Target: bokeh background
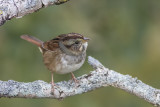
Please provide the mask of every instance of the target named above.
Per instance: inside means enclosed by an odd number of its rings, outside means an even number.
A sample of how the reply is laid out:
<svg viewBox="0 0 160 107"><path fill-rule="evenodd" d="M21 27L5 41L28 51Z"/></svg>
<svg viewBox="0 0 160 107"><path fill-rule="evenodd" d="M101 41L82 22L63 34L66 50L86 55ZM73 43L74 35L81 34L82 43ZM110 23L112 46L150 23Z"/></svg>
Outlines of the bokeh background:
<svg viewBox="0 0 160 107"><path fill-rule="evenodd" d="M96 58L100 61L107 67L123 74L129 74L156 88L160 88L160 77L159 79L160 71L160 0L99 0L101 1L93 0L73 0L58 6L52 6L42 9L35 13L31 14L19 19L13 19L0 27L0 80L6 81L11 79L23 82L31 82L37 80L42 80L50 82L50 73L43 64L41 55L37 47L25 41L20 39L20 35L25 34L29 34L37 37L45 41L51 39L60 34L74 32L80 33L92 39L90 40L87 54ZM137 97L121 90L111 87L107 87L105 88L101 88L91 92L66 98L62 101L58 101L53 99L40 99L2 98L0 100L0 106L3 107L53 107L121 107L152 107L152 105ZM92 69L86 61L84 65L80 70L75 72L76 77L89 73ZM54 75L56 82L70 79L70 74L65 75Z"/></svg>

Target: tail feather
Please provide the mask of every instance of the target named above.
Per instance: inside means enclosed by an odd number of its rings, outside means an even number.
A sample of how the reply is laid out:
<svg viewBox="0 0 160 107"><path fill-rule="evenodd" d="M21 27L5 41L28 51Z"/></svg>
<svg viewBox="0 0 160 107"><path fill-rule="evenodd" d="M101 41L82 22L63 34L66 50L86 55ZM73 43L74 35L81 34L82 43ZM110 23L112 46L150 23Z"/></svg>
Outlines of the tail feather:
<svg viewBox="0 0 160 107"><path fill-rule="evenodd" d="M21 38L25 40L38 46L38 48L39 46L40 48L43 43L43 41L39 40L39 39L32 36L26 35L22 35Z"/></svg>

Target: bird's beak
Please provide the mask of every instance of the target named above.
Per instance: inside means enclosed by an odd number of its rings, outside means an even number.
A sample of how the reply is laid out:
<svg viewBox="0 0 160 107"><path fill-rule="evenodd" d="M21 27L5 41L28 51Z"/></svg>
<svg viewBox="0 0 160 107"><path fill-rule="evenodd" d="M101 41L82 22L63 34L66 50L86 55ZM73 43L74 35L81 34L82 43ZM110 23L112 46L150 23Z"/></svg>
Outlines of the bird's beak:
<svg viewBox="0 0 160 107"><path fill-rule="evenodd" d="M91 39L85 37L82 39L86 42L90 40Z"/></svg>

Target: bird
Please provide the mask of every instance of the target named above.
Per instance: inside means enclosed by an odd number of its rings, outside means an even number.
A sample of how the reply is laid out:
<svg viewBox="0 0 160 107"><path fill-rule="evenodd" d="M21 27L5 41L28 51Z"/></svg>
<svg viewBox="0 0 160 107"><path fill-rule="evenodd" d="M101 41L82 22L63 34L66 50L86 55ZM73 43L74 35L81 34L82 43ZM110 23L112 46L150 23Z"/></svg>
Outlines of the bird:
<svg viewBox="0 0 160 107"><path fill-rule="evenodd" d="M71 73L72 81L73 79L76 84L78 82L76 78L73 73L73 72L77 70L83 65L86 58L86 52L88 44L88 42L90 39L78 33L70 33L66 34L61 34L54 38L45 42L44 42L37 38L29 35L21 35L21 38L33 44L37 45L40 50L40 51L42 54L44 64L48 69L51 73L51 91L54 95L55 85L53 75L55 73L60 74L64 74Z"/></svg>

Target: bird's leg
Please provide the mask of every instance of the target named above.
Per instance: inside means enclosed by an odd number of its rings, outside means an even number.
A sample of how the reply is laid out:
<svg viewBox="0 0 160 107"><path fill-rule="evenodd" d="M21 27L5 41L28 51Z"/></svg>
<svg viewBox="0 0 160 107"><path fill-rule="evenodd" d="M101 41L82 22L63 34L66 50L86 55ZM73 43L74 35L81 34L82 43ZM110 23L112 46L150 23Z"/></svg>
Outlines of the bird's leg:
<svg viewBox="0 0 160 107"><path fill-rule="evenodd" d="M53 72L51 72L51 93L54 94L54 84L55 86L53 76Z"/></svg>
<svg viewBox="0 0 160 107"><path fill-rule="evenodd" d="M71 73L72 79L77 85L79 82L76 78L72 72Z"/></svg>

